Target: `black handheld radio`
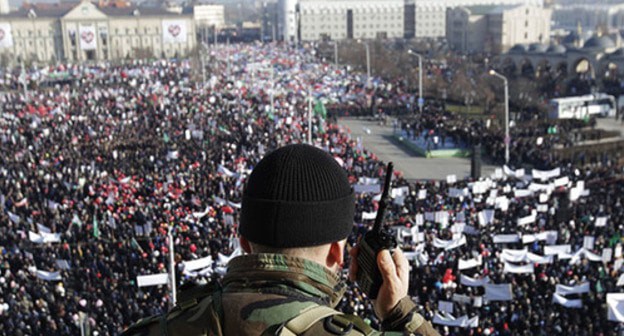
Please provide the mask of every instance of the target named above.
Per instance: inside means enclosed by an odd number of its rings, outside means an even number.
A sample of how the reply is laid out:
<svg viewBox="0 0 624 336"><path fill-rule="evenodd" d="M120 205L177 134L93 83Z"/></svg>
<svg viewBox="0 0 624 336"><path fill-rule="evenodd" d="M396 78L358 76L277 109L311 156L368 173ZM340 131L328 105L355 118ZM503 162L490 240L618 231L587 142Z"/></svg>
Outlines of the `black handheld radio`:
<svg viewBox="0 0 624 336"><path fill-rule="evenodd" d="M383 227L385 216L385 211L390 199L388 192L393 172L393 163L389 162L387 168L385 179L384 187L379 204L378 210L372 230L366 233L360 243L359 252L357 257L358 269L356 277L359 286L367 295L370 299L376 299L383 280L377 264L377 254L384 249L393 249L397 247L396 237Z"/></svg>

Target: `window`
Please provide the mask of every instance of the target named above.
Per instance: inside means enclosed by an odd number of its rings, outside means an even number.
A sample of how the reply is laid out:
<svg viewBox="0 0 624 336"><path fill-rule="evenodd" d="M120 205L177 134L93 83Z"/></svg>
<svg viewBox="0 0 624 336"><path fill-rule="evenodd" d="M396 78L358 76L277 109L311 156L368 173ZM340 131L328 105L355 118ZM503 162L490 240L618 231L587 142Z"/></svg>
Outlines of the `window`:
<svg viewBox="0 0 624 336"><path fill-rule="evenodd" d="M528 39L528 34L529 33L525 32L524 37L526 39Z"/></svg>

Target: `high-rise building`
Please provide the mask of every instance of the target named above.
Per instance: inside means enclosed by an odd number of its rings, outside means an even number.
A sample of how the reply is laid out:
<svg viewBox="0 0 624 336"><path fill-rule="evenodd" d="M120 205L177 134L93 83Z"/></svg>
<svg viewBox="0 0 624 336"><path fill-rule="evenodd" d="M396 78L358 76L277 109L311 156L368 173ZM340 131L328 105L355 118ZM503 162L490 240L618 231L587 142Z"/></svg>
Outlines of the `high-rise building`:
<svg viewBox="0 0 624 336"><path fill-rule="evenodd" d="M465 52L489 52L498 53L506 51L516 44L544 43L549 42L551 10L544 7L524 5L509 5L505 6L482 6L460 7L447 10L447 29L446 36L450 47L455 50Z"/></svg>
<svg viewBox="0 0 624 336"><path fill-rule="evenodd" d="M279 35L286 41L293 42L315 40L326 38L335 39L356 38L379 38L383 37L392 38L400 37L411 38L444 38L446 34L446 25L447 9L465 6L487 5L492 6L525 5L543 7L543 0L358 0L279 0Z"/></svg>

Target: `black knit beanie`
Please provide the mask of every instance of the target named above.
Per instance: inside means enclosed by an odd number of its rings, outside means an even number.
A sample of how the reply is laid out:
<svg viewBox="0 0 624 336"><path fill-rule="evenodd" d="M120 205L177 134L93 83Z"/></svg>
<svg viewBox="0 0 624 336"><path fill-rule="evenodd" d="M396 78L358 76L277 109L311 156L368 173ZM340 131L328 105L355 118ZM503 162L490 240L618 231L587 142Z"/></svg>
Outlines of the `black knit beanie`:
<svg viewBox="0 0 624 336"><path fill-rule="evenodd" d="M279 148L263 158L257 165L249 177L243 197L239 233L251 242L270 247L280 248L316 246L345 239L352 230L355 204L354 194L345 172L331 155L310 145L297 144Z"/></svg>

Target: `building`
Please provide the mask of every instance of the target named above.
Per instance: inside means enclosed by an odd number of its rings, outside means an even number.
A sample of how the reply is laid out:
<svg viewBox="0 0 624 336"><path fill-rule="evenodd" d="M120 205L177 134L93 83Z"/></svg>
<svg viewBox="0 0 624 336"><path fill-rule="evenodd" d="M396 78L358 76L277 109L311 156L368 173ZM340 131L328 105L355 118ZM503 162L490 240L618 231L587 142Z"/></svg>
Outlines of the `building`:
<svg viewBox="0 0 624 336"><path fill-rule="evenodd" d="M402 38L404 34L404 0L280 0L280 6L278 35L285 40L290 42L309 41L323 39L331 39L336 40L352 38L356 39L387 38Z"/></svg>
<svg viewBox="0 0 624 336"><path fill-rule="evenodd" d="M447 5L443 2L432 0L427 1L415 1L415 26L414 37L419 38L444 38L446 34L446 13Z"/></svg>
<svg viewBox="0 0 624 336"><path fill-rule="evenodd" d="M543 7L543 0L386 0L278 0L278 38L291 42L317 40L325 38L337 39L354 38L377 38L381 37L394 38L444 38L446 34L446 27L447 9L462 6L487 5L526 5Z"/></svg>
<svg viewBox="0 0 624 336"><path fill-rule="evenodd" d="M213 27L219 28L225 26L225 9L224 5L204 4L197 4L187 9L191 9L193 14L193 18L195 21L196 25L200 27L204 26Z"/></svg>
<svg viewBox="0 0 624 336"><path fill-rule="evenodd" d="M527 69L532 73L542 68L558 69L566 74L588 73L593 78L601 78L610 74L614 74L621 77L624 73L624 42L619 32L607 35L595 34L590 36L572 31L569 36L563 39L560 44L518 44L499 57L499 67L510 69L515 73L519 73Z"/></svg>
<svg viewBox="0 0 624 336"><path fill-rule="evenodd" d="M624 24L624 3L620 4L603 4L598 2L591 4L576 4L563 6L559 5L553 7L553 25L555 29L576 30L579 25L584 29L589 30L603 29L601 30L620 29Z"/></svg>
<svg viewBox="0 0 624 336"><path fill-rule="evenodd" d="M447 10L447 28L446 37L450 47L456 51L467 52L487 52L498 53L505 52L516 44L545 43L549 42L551 10L546 8L528 5L510 5L506 6L483 6L459 7Z"/></svg>
<svg viewBox="0 0 624 336"><path fill-rule="evenodd" d="M196 47L195 21L192 14L176 14L161 8L145 7L100 7L88 1L77 3L65 3L24 7L17 11L0 16L0 54L13 58L30 59L38 61L50 61L61 60L74 61L97 60L110 60L126 58L168 57L185 56Z"/></svg>

